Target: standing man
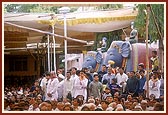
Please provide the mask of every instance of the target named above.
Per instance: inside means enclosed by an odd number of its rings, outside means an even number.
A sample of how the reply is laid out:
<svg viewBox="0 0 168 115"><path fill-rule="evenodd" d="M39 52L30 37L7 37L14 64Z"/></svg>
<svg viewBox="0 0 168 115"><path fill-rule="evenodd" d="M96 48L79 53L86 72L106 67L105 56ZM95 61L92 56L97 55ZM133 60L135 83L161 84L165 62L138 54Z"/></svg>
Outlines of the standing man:
<svg viewBox="0 0 168 115"><path fill-rule="evenodd" d="M146 96L143 94L145 94L144 90L144 86L146 81L145 71L144 70L140 70L139 72L141 76L140 80L139 81L139 87L138 94L144 96Z"/></svg>
<svg viewBox="0 0 168 115"><path fill-rule="evenodd" d="M46 72L45 75L45 76L41 81L40 85L43 95L42 99L43 98L44 101L47 95L47 85L50 78L50 72Z"/></svg>
<svg viewBox="0 0 168 115"><path fill-rule="evenodd" d="M101 82L99 82L99 79L98 74L94 74L93 79L94 79L89 85L89 90L90 94L89 92L90 96L93 96L95 98L101 98L101 94L103 90L103 87Z"/></svg>
<svg viewBox="0 0 168 115"><path fill-rule="evenodd" d="M47 89L47 95L45 100L49 100L50 101L55 100L56 102L58 97L57 86L59 82L57 77L56 79L56 74L53 70L50 75L50 78L48 82Z"/></svg>
<svg viewBox="0 0 168 115"><path fill-rule="evenodd" d="M87 98L87 88L88 80L85 75L84 71L80 71L79 77L73 80L75 81L72 83L74 83L73 86L73 91L74 95L73 93L74 98L75 98L79 95L85 96L84 97L85 102Z"/></svg>
<svg viewBox="0 0 168 115"><path fill-rule="evenodd" d="M59 82L57 86L58 97L58 101L62 101L63 99L63 82L65 81L63 81L65 77L61 74L58 75L58 80Z"/></svg>
<svg viewBox="0 0 168 115"><path fill-rule="evenodd" d="M145 72L145 77L147 73L146 69L145 71L144 63L139 63L138 65L138 69L137 67L139 74L141 70L144 70Z"/></svg>
<svg viewBox="0 0 168 115"><path fill-rule="evenodd" d="M152 65L152 71L157 71L159 68L159 59L157 55L157 51L152 51L152 56L150 60Z"/></svg>
<svg viewBox="0 0 168 115"><path fill-rule="evenodd" d="M72 67L70 71L71 71L71 79L73 79L73 80L79 77L77 75L76 73L77 69L76 67Z"/></svg>
<svg viewBox="0 0 168 115"><path fill-rule="evenodd" d="M66 98L70 98L68 99L72 100L72 96L73 86L73 79L71 77L71 72L68 71L67 74L65 81L64 79L63 88L63 98L65 99Z"/></svg>
<svg viewBox="0 0 168 115"><path fill-rule="evenodd" d="M79 77L77 73L78 72L79 73L78 71L80 70L77 71L77 68L75 67L73 67L70 69L71 73L71 79L73 82L73 86L74 84L75 79L77 79ZM74 97L74 90L72 90L72 97Z"/></svg>
<svg viewBox="0 0 168 115"><path fill-rule="evenodd" d="M107 73L107 70L106 65L102 65L101 71L98 72L99 78L100 83L102 80L103 75Z"/></svg>
<svg viewBox="0 0 168 115"><path fill-rule="evenodd" d="M153 73L152 79L149 80L149 96L153 94L153 96L154 94L156 98L159 98L160 96L160 80L158 79L159 73L155 71Z"/></svg>

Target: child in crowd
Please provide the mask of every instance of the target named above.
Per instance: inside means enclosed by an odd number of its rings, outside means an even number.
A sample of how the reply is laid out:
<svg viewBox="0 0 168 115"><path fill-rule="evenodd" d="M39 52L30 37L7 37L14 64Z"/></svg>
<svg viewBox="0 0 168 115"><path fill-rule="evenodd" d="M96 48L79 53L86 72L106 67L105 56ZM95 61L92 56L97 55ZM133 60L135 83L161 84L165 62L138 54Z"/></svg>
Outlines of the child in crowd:
<svg viewBox="0 0 168 115"><path fill-rule="evenodd" d="M113 78L111 84L109 84L109 87L111 91L112 96L114 96L114 93L120 91L120 87L117 83L116 85L117 81L115 78Z"/></svg>
<svg viewBox="0 0 168 115"><path fill-rule="evenodd" d="M102 95L102 100L105 100L107 96L112 96L111 93L111 92L109 87L106 87L104 93Z"/></svg>
<svg viewBox="0 0 168 115"><path fill-rule="evenodd" d="M104 79L102 84L103 86L103 93L108 85L108 81L105 79Z"/></svg>

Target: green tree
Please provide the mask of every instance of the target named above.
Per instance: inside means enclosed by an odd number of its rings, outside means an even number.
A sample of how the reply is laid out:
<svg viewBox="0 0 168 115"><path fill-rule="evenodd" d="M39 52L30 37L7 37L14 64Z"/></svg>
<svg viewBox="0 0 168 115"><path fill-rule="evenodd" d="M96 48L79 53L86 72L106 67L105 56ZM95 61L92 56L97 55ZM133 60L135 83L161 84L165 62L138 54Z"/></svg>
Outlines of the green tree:
<svg viewBox="0 0 168 115"><path fill-rule="evenodd" d="M55 13L55 14L59 13L58 10L61 6L53 6L38 4L6 4L4 8L4 11L7 12L12 13L10 12L21 13ZM72 7L70 11L71 12L73 12L77 10L77 7Z"/></svg>
<svg viewBox="0 0 168 115"><path fill-rule="evenodd" d="M20 4L6 4L5 7L5 11L8 12L12 12L17 11L17 9L19 5Z"/></svg>
<svg viewBox="0 0 168 115"><path fill-rule="evenodd" d="M116 9L123 8L123 4L104 4L97 7L98 10L103 10Z"/></svg>
<svg viewBox="0 0 168 115"><path fill-rule="evenodd" d="M137 17L135 21L135 26L138 30L139 36L143 38L145 37L145 30L146 16L145 12L146 8L146 5L144 4L140 4L136 7L138 8L138 13ZM161 30L162 36L164 33L164 5L162 4L151 4L151 7L155 15L157 22L159 26L160 32ZM154 21L152 14L150 12L149 29L149 34L151 37L151 42L158 40L159 36L158 37L158 32L156 27Z"/></svg>
<svg viewBox="0 0 168 115"><path fill-rule="evenodd" d="M153 41L159 40L159 55L160 63L159 67L162 72L163 70L163 65L162 61L163 63L164 48L163 44L164 32L164 4L150 4L149 7L150 5L149 24L149 30L148 28L150 38L150 42L154 42ZM139 4L138 6L137 4L138 11L138 15L135 21L135 26L137 29L139 34L139 38L140 37L144 38L145 41L145 36L146 16L145 12L146 10L146 4Z"/></svg>

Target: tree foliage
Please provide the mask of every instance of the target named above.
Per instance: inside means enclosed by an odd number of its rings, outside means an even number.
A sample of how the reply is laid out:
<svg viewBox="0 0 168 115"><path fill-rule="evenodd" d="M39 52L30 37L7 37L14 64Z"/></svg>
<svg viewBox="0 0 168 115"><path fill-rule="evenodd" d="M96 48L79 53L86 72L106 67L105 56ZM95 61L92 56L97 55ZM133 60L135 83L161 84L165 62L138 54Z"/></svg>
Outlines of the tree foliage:
<svg viewBox="0 0 168 115"><path fill-rule="evenodd" d="M106 37L107 39L106 44L107 42L107 46L105 50L106 52L108 50L113 40L114 41L121 40L122 38L121 39L122 30L115 30L117 31L105 32L96 33L96 38L94 46L93 45L92 50L96 51L98 49L96 48L101 48L101 44L102 46L101 42L103 37Z"/></svg>
<svg viewBox="0 0 168 115"><path fill-rule="evenodd" d="M141 37L145 39L145 32L146 20L146 16L145 12L146 8L146 4L140 4L137 6L138 10L138 15L135 21L135 27L137 28L139 35L139 37ZM163 36L164 34L164 4L151 4L151 7L154 13L154 15L159 26L160 31L162 34ZM151 12L150 11L149 18L150 16L149 21L149 35L151 42L155 41L159 39L159 34L156 28L154 21L154 19Z"/></svg>
<svg viewBox="0 0 168 115"><path fill-rule="evenodd" d="M10 13L55 13L55 14L59 13L58 10L61 6L53 6L38 4L6 4L4 8L5 8L4 11ZM70 11L71 12L75 11L78 9L74 7L72 7Z"/></svg>
<svg viewBox="0 0 168 115"><path fill-rule="evenodd" d="M98 6L97 9L100 10L112 9L116 9L123 8L123 4L105 4Z"/></svg>

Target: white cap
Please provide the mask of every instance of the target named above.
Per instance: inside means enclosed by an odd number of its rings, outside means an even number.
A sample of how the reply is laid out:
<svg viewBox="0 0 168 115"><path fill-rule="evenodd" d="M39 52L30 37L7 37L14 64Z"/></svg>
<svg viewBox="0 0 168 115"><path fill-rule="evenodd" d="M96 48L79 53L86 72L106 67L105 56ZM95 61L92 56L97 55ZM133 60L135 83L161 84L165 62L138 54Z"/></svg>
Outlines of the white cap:
<svg viewBox="0 0 168 115"><path fill-rule="evenodd" d="M66 78L61 74L59 74L58 77L62 79Z"/></svg>
<svg viewBox="0 0 168 115"><path fill-rule="evenodd" d="M93 75L97 75L99 73L95 72L94 71Z"/></svg>

